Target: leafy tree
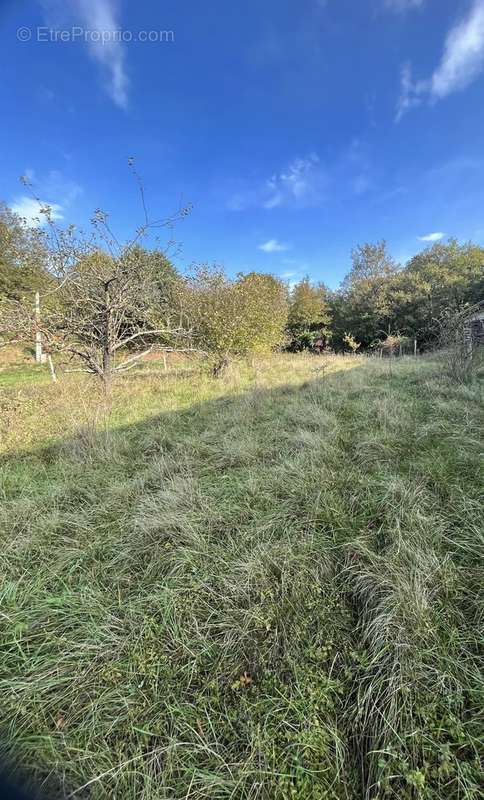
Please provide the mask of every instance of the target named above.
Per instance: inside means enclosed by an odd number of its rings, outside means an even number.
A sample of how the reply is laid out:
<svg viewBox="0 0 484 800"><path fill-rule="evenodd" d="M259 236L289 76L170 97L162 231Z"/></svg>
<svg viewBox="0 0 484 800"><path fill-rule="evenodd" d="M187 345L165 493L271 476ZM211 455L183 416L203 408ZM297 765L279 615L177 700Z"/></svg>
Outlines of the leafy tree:
<svg viewBox="0 0 484 800"><path fill-rule="evenodd" d="M311 285L308 277L304 277L292 290L291 295L288 323L288 329L293 333L321 328L329 326L331 319L326 287L322 284L315 286Z"/></svg>
<svg viewBox="0 0 484 800"><path fill-rule="evenodd" d="M352 268L344 280L341 290L333 304L335 336L336 344L342 346L345 333L348 327L363 346L369 346L376 336L393 326L395 311L392 292L392 282L399 271L399 267L388 254L386 243L383 239L375 244L358 245L352 252Z"/></svg>
<svg viewBox="0 0 484 800"><path fill-rule="evenodd" d="M32 298L35 291L45 288L49 281L49 275L47 271L47 252L43 235L39 229L31 228L16 214L4 205L0 205L0 298L19 301L24 297Z"/></svg>
<svg viewBox="0 0 484 800"><path fill-rule="evenodd" d="M367 243L361 245L357 245L352 251L352 268L344 283L347 287L352 288L360 286L362 282L367 281L374 290L375 297L378 298L377 290L381 285L385 278L393 275L398 270L398 266L387 252L387 246L385 240L381 240L375 244Z"/></svg>
<svg viewBox="0 0 484 800"><path fill-rule="evenodd" d="M318 334L326 339L330 337L330 328L331 318L327 288L321 283L315 286L310 283L309 278L305 276L293 289L291 293L288 323L288 330L292 338L292 349L298 350L309 349Z"/></svg>
<svg viewBox="0 0 484 800"><path fill-rule="evenodd" d="M416 337L424 344L431 344L437 341L439 333L439 320L449 312L457 312L467 304L471 305L481 300L484 296L484 248L470 243L461 245L453 238L446 244L436 244L413 257L399 277L394 286L394 296L398 311L398 327L407 334Z"/></svg>
<svg viewBox="0 0 484 800"><path fill-rule="evenodd" d="M471 243L461 245L454 239L445 244L435 244L413 257L402 270L388 255L384 241L373 245L363 245L352 250L353 265L340 290L331 294L330 299L334 333L333 340L337 346L344 347L344 335L347 329L366 347L397 330L401 335L417 339L420 347L434 346L438 343L441 321L449 314L480 301L484 296L484 248Z"/></svg>
<svg viewBox="0 0 484 800"><path fill-rule="evenodd" d="M284 337L284 330L287 324L288 310L287 294L283 283L273 276L261 273L252 272L246 275L239 275L236 282L236 294L239 301L240 314L241 352L268 352L280 346Z"/></svg>
<svg viewBox="0 0 484 800"><path fill-rule="evenodd" d="M197 346L216 354L221 359L225 359L230 355L270 351L282 343L288 312L286 291L282 282L273 276L252 272L247 275L239 274L235 280L230 280L220 268L200 266L186 282L183 300L183 309L191 321Z"/></svg>
<svg viewBox="0 0 484 800"><path fill-rule="evenodd" d="M150 289L151 299L147 316L143 317L146 312L144 305L147 297L142 295L140 305L134 306L130 316L127 312L124 324L125 330L133 332L144 324L150 324L150 319L169 320L174 315L181 284L180 276L165 252L158 249L147 249L138 244L127 250L133 263L137 263L145 280L148 276L152 284ZM166 343L170 341L169 335Z"/></svg>

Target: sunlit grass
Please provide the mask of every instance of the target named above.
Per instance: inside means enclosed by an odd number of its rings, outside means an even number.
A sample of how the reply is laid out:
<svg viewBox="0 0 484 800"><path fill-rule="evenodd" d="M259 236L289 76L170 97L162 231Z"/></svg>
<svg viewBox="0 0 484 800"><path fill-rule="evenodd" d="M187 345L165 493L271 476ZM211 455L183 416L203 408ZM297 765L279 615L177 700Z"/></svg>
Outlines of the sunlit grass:
<svg viewBox="0 0 484 800"><path fill-rule="evenodd" d="M1 400L15 410L3 430L4 459L0 483L2 667L0 708L4 757L55 796L181 799L254 798L479 798L477 709L482 698L478 654L482 609L479 592L482 549L482 382L457 387L442 375L438 361L404 359L394 364L361 358L288 356L234 363L223 380L215 380L197 363L148 364L116 384L109 410L92 380L67 375L57 384L6 387Z"/></svg>

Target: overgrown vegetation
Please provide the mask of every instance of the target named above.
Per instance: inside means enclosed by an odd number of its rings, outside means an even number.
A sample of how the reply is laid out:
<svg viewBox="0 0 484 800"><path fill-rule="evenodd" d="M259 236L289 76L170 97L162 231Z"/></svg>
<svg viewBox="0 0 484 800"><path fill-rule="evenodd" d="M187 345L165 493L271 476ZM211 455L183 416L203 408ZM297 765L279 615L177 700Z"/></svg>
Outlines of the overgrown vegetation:
<svg viewBox="0 0 484 800"><path fill-rule="evenodd" d="M481 300L484 295L484 249L471 243L461 244L452 239L446 244L435 244L415 256L402 268L389 256L385 241L358 246L352 252L352 266L339 291L332 295L333 343L337 349L348 331L365 349L385 341L388 336L397 335L417 340L419 350L427 350L438 346L442 319L450 314L454 314Z"/></svg>
<svg viewBox="0 0 484 800"><path fill-rule="evenodd" d="M393 363L377 359L280 355L252 362L233 362L220 381L212 379L203 365L173 361L166 375L152 362L117 380L110 417L105 416L93 378L67 375L57 384L3 385L1 493L1 756L45 796L164 800L374 798L476 800L480 795L478 709L483 705L479 645L482 634L482 425L482 374L464 386L446 377L437 358L401 359Z"/></svg>
<svg viewBox="0 0 484 800"><path fill-rule="evenodd" d="M118 243L107 215L97 210L89 237L71 227L60 231L45 207L46 229L33 229L5 208L0 210L0 333L3 361L0 371L0 473L1 601L0 736L3 760L31 787L48 796L161 800L292 800L386 800L478 800L480 780L478 710L483 700L479 650L483 612L480 563L482 552L482 362L461 330L470 306L482 300L484 249L451 241L425 250L403 267L391 260L384 241L355 247L350 272L337 292L305 279L291 289L275 276L254 272L228 277L220 267L204 266L182 273L150 237L151 229L171 227L174 220L150 221L140 180L132 164L145 219L129 243ZM65 374L56 384L48 384L46 368L32 366L28 351L10 349L14 343L44 349L90 377ZM434 349L445 346L430 357L393 359L393 355Z"/></svg>
<svg viewBox="0 0 484 800"><path fill-rule="evenodd" d="M313 286L307 276L291 288L274 276L250 271L231 280L219 266L195 266L190 272L179 273L169 257L173 242L163 249L150 238L154 229L170 228L176 220L185 217L189 209L183 209L167 220L152 221L146 209L143 190L140 184L144 220L127 244L118 242L107 214L97 210L89 236L73 228L59 229L46 207L38 211L48 223L45 231L33 230L6 208L0 209L0 340L31 342L39 332L50 350L80 358L84 367L104 378L113 370L122 369L153 349L197 349L214 355L217 370L230 356L281 349L343 352L348 349L348 337L364 352L376 347L392 353L405 341L420 351L434 349L440 342L443 321L484 299L484 248L471 243L461 244L454 240L427 248L402 267L391 258L384 241L356 246L352 252L352 266L338 290L330 292L321 281ZM35 313L33 299L35 290L41 292L42 317ZM121 345L129 338L129 353L124 352ZM115 362L120 350L127 360Z"/></svg>
<svg viewBox="0 0 484 800"><path fill-rule="evenodd" d="M273 276L256 273L240 275L234 280L229 280L222 269L216 268L200 267L180 285L179 296L180 307L192 326L194 345L218 356L217 369L228 360L230 355L246 355L250 353L266 353L277 348L281 343L288 314L288 301L287 292L282 282Z"/></svg>

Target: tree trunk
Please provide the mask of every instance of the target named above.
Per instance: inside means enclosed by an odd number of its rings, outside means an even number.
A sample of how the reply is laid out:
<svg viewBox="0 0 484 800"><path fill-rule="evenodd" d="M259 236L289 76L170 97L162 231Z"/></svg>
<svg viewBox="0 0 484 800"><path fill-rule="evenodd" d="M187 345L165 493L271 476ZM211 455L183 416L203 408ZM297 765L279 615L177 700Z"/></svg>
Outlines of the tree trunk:
<svg viewBox="0 0 484 800"><path fill-rule="evenodd" d="M109 291L110 281L107 281L104 285L105 296L104 321L104 335L102 361L102 374L104 393L107 398L110 394L112 369L111 368L112 357L111 336L111 318L110 295Z"/></svg>
<svg viewBox="0 0 484 800"><path fill-rule="evenodd" d="M221 377L227 370L229 363L229 359L228 354L224 354L216 363L213 369L213 376L217 378Z"/></svg>
<svg viewBox="0 0 484 800"><path fill-rule="evenodd" d="M111 354L108 346L104 348L103 355L103 374L106 376L110 375L111 369Z"/></svg>
<svg viewBox="0 0 484 800"><path fill-rule="evenodd" d="M111 365L111 352L107 346L103 351L102 377L104 394L106 399L110 397L111 385L112 372Z"/></svg>

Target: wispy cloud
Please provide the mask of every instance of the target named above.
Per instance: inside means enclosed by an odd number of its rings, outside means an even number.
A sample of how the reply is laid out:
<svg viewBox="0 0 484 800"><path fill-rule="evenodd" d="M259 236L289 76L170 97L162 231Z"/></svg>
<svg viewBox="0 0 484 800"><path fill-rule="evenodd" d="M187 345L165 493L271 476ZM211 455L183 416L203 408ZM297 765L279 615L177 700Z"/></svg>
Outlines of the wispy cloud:
<svg viewBox="0 0 484 800"><path fill-rule="evenodd" d="M290 163L287 169L280 173L273 175L266 183L269 192L269 196L264 203L265 208L270 209L285 203L298 203L308 201L317 189L316 185L319 175L318 169L319 165L319 157L313 152L308 158L297 158Z"/></svg>
<svg viewBox="0 0 484 800"><path fill-rule="evenodd" d="M13 211L25 220L26 224L30 227L40 227L46 224L47 220L46 215L41 212L41 208L49 206L51 219L58 221L63 219L62 206L55 203L49 203L41 199L40 203L34 198L27 195L21 195L16 197L10 206Z"/></svg>
<svg viewBox="0 0 484 800"><path fill-rule="evenodd" d="M450 31L447 37L442 62L432 76L431 91L435 98L442 98L453 92L466 88L484 68L484 0L476 0L468 17Z"/></svg>
<svg viewBox="0 0 484 800"><path fill-rule="evenodd" d="M118 0L71 0L70 4L62 0L42 0L48 24L54 28L58 28L68 21L80 26L86 31L103 33L104 32L113 33L120 30L119 11L119 5ZM86 43L91 57L100 67L102 72L104 85L111 98L118 107L125 109L128 104L129 79L126 72L125 59L125 51L119 38L112 35L108 36L94 36L90 35Z"/></svg>
<svg viewBox="0 0 484 800"><path fill-rule="evenodd" d="M420 241L425 242L433 242L431 243L437 242L441 240L445 237L445 232L433 232L416 238Z"/></svg>
<svg viewBox="0 0 484 800"><path fill-rule="evenodd" d="M306 157L299 157L292 160L287 167L258 184L244 186L238 191L232 193L227 202L227 206L230 210L241 211L251 207L258 207L269 210L281 207L305 207L319 204L323 196L326 183L326 176L321 166L317 155L313 153Z"/></svg>
<svg viewBox="0 0 484 800"><path fill-rule="evenodd" d="M258 249L266 253L283 252L287 251L291 247L289 245L281 243L276 239L271 239L260 245Z"/></svg>
<svg viewBox="0 0 484 800"><path fill-rule="evenodd" d="M349 193L360 198L374 191L378 186L378 170L375 166L369 150L368 143L354 137L328 165L321 163L317 153L292 159L287 166L265 180L257 179L242 179L231 181L228 187L223 187L226 207L230 210L239 212L254 208L269 210L288 208L293 209L302 209L321 206L331 198Z"/></svg>
<svg viewBox="0 0 484 800"><path fill-rule="evenodd" d="M447 35L440 63L428 79L414 81L410 62L403 66L401 76L401 93L397 106L396 122L400 120L408 111L426 101L435 102L446 97L454 92L462 90L471 84L484 69L484 0L474 0L468 15L451 29Z"/></svg>
<svg viewBox="0 0 484 800"><path fill-rule="evenodd" d="M58 170L51 170L46 176L38 178L33 169L27 168L24 175L29 185L32 189L32 195L22 194L16 196L10 204L11 209L25 220L30 227L37 227L45 225L47 221L46 215L41 212L41 208L49 206L51 220L58 221L64 219L64 211L68 209L82 192L82 186L67 178Z"/></svg>
<svg viewBox="0 0 484 800"><path fill-rule="evenodd" d="M51 103L55 98L55 92L51 89L47 87L41 87L37 93L37 98L41 103L46 104Z"/></svg>
<svg viewBox="0 0 484 800"><path fill-rule="evenodd" d="M414 9L420 8L424 5L426 0L384 0L384 7L391 11L399 13L405 12Z"/></svg>
<svg viewBox="0 0 484 800"><path fill-rule="evenodd" d="M423 86L413 81L411 64L408 62L402 65L400 79L401 87L401 93L397 105L395 121L399 122L405 114L415 107L421 104L422 100Z"/></svg>
<svg viewBox="0 0 484 800"><path fill-rule="evenodd" d="M358 138L353 138L350 144L345 150L339 159L333 162L331 172L331 180L341 186L347 186L352 193L357 196L361 196L370 191L373 187L375 177L371 160L369 156L367 145Z"/></svg>

